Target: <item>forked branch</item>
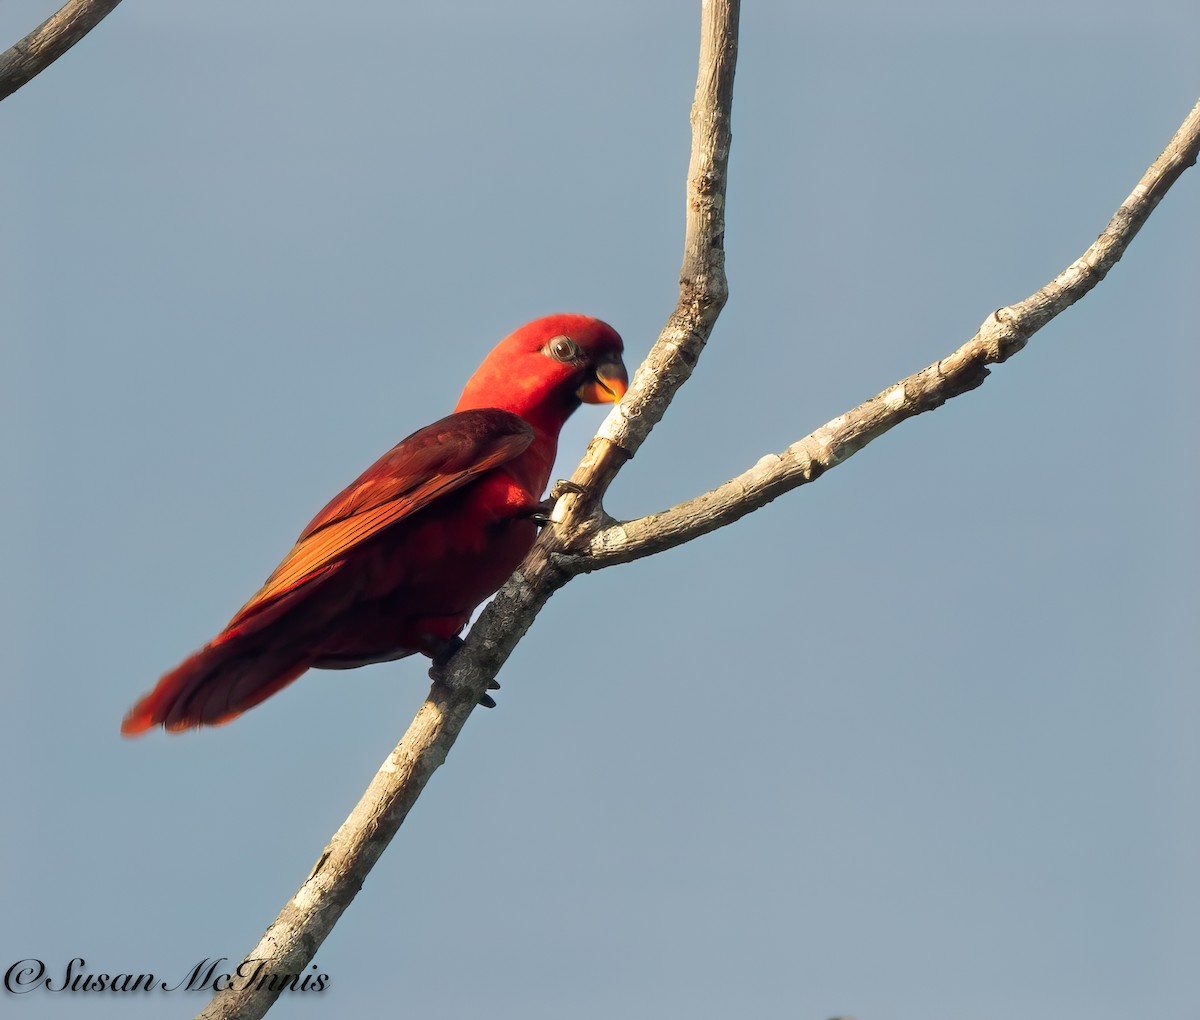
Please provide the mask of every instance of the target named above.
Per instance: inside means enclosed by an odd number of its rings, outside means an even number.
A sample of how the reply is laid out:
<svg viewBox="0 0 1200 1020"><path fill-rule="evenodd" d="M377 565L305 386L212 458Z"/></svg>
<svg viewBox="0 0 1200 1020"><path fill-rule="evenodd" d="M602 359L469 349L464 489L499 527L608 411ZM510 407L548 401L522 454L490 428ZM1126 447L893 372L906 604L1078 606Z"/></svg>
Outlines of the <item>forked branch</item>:
<svg viewBox="0 0 1200 1020"><path fill-rule="evenodd" d="M730 138L730 115L737 42L739 0L703 0L698 86L692 112L693 142L687 189L687 224L679 304L646 362L640 367L622 403L609 416L573 477L590 495L564 497L556 508L556 526L545 531L523 566L485 610L445 672L444 684L435 684L400 743L383 763L357 806L332 839L305 882L247 957L244 973L251 974L261 961L269 974L302 974L437 768L441 764L479 698L548 598L572 576L558 567L558 557L573 536L588 527L600 495L663 414L674 392L689 376L726 298L723 249L725 181ZM200 1016L206 1020L255 1020L266 1012L280 993L251 982L236 982L215 995Z"/></svg>
<svg viewBox="0 0 1200 1020"><path fill-rule="evenodd" d="M679 304L620 404L609 415L572 479L585 491L566 495L556 505L553 528L547 529L522 567L485 610L405 734L299 890L246 959L252 970L260 961L271 974L302 974L452 745L478 699L550 596L574 575L669 548L728 523L835 466L891 427L982 384L989 368L1020 350L1034 332L1096 285L1117 260L1167 189L1196 158L1200 142L1200 103L1100 237L1077 262L1028 299L990 315L974 338L943 360L906 379L710 493L659 514L624 523L605 520L598 501L625 461L638 449L696 363L726 297L723 247L725 186L738 15L738 0L704 0L699 78L693 112L693 147L687 187L688 215ZM218 992L201 1018L261 1018L279 993L251 986Z"/></svg>

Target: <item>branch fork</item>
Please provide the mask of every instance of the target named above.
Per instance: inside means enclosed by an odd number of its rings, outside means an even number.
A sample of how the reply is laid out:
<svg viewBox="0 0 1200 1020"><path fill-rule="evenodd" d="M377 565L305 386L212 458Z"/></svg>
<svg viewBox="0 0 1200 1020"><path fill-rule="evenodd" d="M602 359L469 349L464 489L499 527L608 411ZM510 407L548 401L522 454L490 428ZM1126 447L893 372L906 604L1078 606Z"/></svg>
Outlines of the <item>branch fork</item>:
<svg viewBox="0 0 1200 1020"><path fill-rule="evenodd" d="M710 492L665 511L630 521L614 521L602 508L603 497L621 467L640 447L696 364L727 296L723 252L725 192L739 0L705 0L702 6L700 68L692 116L693 146L688 175L687 222L678 306L620 402L608 416L565 490L559 492L547 527L520 568L484 610L400 742L375 775L363 797L327 847L320 866L283 909L249 957L268 960L276 971L303 972L448 752L478 700L548 599L574 575L652 554L727 525L790 490L815 479L906 418L931 410L986 381L989 364L1002 362L1021 349L1035 331L1093 287L1119 257L1172 182L1195 159L1200 143L1200 103L1085 257L1027 300L990 314L975 337L943 359L897 383ZM200 1018L261 1018L276 997L269 990L222 990Z"/></svg>

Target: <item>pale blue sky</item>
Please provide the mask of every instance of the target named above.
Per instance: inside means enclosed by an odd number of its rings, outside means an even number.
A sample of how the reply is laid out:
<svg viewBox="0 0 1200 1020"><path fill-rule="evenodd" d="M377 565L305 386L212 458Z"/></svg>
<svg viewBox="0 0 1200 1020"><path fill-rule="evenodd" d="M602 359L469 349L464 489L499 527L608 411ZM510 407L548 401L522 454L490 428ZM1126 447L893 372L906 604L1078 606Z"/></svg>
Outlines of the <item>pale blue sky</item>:
<svg viewBox="0 0 1200 1020"><path fill-rule="evenodd" d="M951 1020L1189 1017L1199 1008L1200 698L1197 688L1197 234L1200 176L1189 170L1103 285L973 393L899 429L810 487L687 549L577 580L553 600L503 672L499 709L478 714L318 958L330 990L283 1000L273 1017L389 1015L434 1018L768 1017ZM400 437L447 412L485 350L520 322L559 309L605 317L625 335L631 368L651 344L676 297L699 5L561 3L150 5L127 0L90 38L0 108L0 275L5 556L0 764L9 780L0 890L0 968L24 957L181 977L203 957L241 957L307 872L428 690L422 662L344 673L312 673L228 728L123 742L117 726L133 699L225 623L328 498ZM608 496L608 511L629 518L698 494L962 343L988 313L1046 283L1093 239L1196 101L1200 12L1184 1L1113 4L745 5L737 85L726 241L732 297L694 378ZM39 992L3 1001L6 1017L186 1017L205 1005L204 995L70 998ZM51 13L52 4L3 0L4 45ZM589 406L566 429L560 472L567 475L600 419Z"/></svg>

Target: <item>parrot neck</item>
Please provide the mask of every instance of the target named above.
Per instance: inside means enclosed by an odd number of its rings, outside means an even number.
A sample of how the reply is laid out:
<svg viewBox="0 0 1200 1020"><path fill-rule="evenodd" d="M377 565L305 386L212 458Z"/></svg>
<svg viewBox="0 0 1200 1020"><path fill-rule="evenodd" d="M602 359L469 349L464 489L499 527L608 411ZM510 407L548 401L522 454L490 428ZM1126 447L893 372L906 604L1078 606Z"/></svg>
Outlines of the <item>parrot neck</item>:
<svg viewBox="0 0 1200 1020"><path fill-rule="evenodd" d="M505 466L509 473L520 476L521 485L536 498L546 489L556 456L559 434L564 423L581 403L572 391L558 392L553 388L547 392L534 386L520 387L510 375L500 386L481 371L469 381L456 407L455 412L493 408L512 412L524 420L534 429L534 440L524 453Z"/></svg>
<svg viewBox="0 0 1200 1020"><path fill-rule="evenodd" d="M506 373L494 376L484 365L466 385L454 411L494 408L514 413L530 424L537 434L536 443L547 441L551 444L551 459L563 424L582 403L571 388L566 388L556 379L552 385L537 379L522 380Z"/></svg>

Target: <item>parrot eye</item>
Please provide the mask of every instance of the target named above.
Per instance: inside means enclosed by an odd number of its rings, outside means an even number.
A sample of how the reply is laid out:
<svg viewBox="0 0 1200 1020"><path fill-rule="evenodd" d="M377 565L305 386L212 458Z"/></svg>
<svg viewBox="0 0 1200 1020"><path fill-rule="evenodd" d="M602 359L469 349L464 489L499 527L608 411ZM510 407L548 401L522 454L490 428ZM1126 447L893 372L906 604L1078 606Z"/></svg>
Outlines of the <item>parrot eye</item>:
<svg viewBox="0 0 1200 1020"><path fill-rule="evenodd" d="M559 361L568 363L577 360L580 356L580 348L569 336L561 335L553 338L549 341L544 349L550 356Z"/></svg>

